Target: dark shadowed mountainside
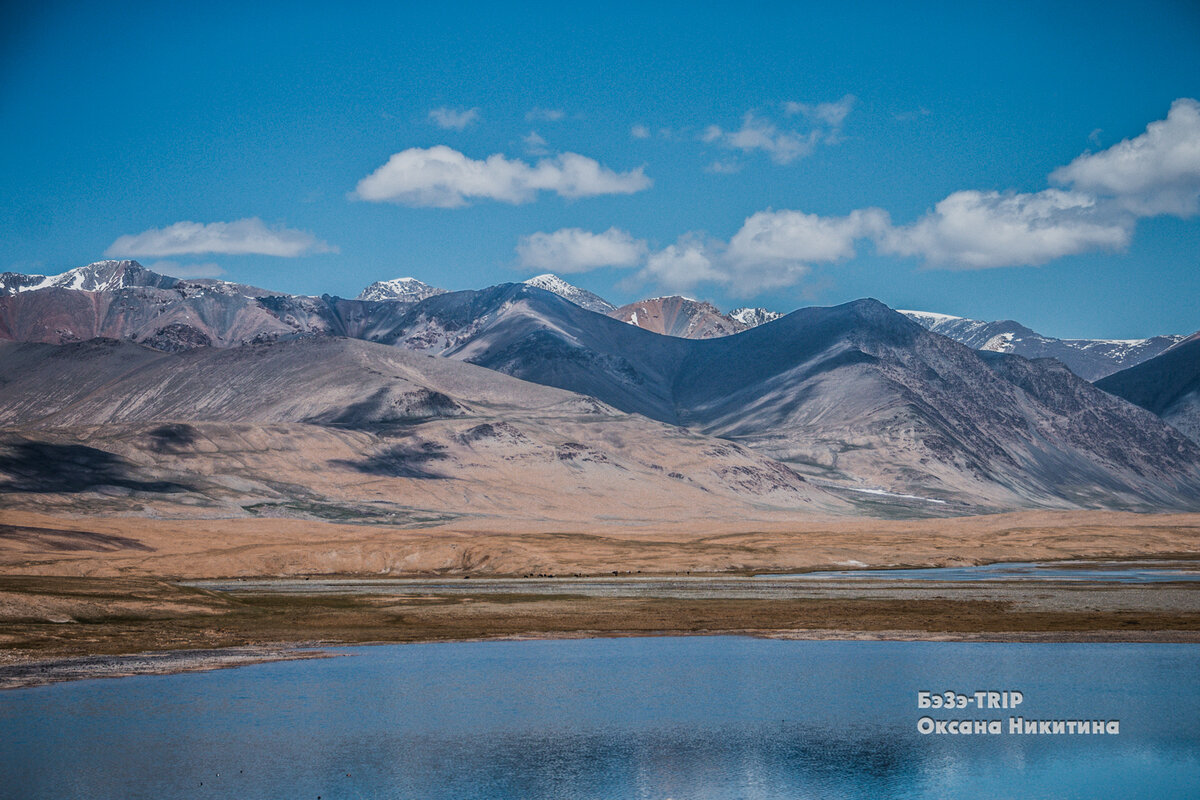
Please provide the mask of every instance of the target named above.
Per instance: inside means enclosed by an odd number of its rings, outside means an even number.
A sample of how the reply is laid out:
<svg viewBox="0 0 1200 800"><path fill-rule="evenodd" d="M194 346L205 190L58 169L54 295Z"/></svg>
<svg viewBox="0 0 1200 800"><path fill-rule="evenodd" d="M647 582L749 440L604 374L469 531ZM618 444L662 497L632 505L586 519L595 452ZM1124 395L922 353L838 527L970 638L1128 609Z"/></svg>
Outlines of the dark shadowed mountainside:
<svg viewBox="0 0 1200 800"><path fill-rule="evenodd" d="M1196 442L1200 442L1200 333L1193 335L1155 358L1096 382L1096 386L1156 414Z"/></svg>

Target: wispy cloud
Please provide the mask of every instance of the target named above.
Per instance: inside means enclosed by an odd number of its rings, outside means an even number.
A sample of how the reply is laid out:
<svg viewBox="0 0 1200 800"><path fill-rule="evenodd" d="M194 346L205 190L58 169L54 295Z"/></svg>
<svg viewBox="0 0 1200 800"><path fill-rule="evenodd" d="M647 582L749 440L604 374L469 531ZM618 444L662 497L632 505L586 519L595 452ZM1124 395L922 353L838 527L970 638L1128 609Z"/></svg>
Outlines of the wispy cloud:
<svg viewBox="0 0 1200 800"><path fill-rule="evenodd" d="M529 202L541 191L550 191L567 198L628 194L648 189L652 184L642 167L624 172L616 172L587 157L572 153L563 153L532 164L495 153L484 160L474 160L445 145L429 148L411 148L395 154L383 165L358 183L354 196L362 200L395 202L406 205L450 208L465 206L472 200L486 199L515 204Z"/></svg>
<svg viewBox="0 0 1200 800"><path fill-rule="evenodd" d="M556 122L561 121L566 115L564 111L560 109L555 109L539 108L535 107L528 112L525 116L526 121L535 122L533 121Z"/></svg>
<svg viewBox="0 0 1200 800"><path fill-rule="evenodd" d="M545 156L550 154L546 140L535 131L532 131L522 139L526 149L527 154L534 156Z"/></svg>
<svg viewBox="0 0 1200 800"><path fill-rule="evenodd" d="M840 131L845 120L858 100L852 95L848 94L835 102L826 102L811 104L792 101L786 101L783 105L785 114L789 116L801 115L814 122L819 123L834 131Z"/></svg>
<svg viewBox="0 0 1200 800"><path fill-rule="evenodd" d="M803 116L809 124L807 130L784 127L753 110L747 111L743 117L741 127L735 130L727 130L718 125L708 125L701 134L701 141L745 152L762 151L778 164L789 164L812 153L819 144L831 145L840 142L842 128L856 101L853 96L847 95L838 101L830 103L808 104L791 101L783 103L785 117Z"/></svg>
<svg viewBox="0 0 1200 800"><path fill-rule="evenodd" d="M522 238L516 246L520 267L538 271L552 271L562 273L579 273L606 266L629 267L640 263L646 252L646 242L634 238L628 233L614 227L597 234L578 228L561 229L550 233L540 232Z"/></svg>
<svg viewBox="0 0 1200 800"><path fill-rule="evenodd" d="M740 129L727 131L716 125L710 125L701 135L701 140L707 143L716 143L727 148L750 152L759 150L769 155L772 160L780 164L789 164L799 158L809 155L820 140L820 134L814 130L803 134L794 131L782 130L772 122L750 111L745 114Z"/></svg>
<svg viewBox="0 0 1200 800"><path fill-rule="evenodd" d="M741 163L732 159L727 160L715 160L705 167L705 171L714 174L735 174L741 171L742 167Z"/></svg>
<svg viewBox="0 0 1200 800"><path fill-rule="evenodd" d="M294 257L311 253L336 252L336 249L307 232L288 228L278 225L269 227L256 217L227 222L202 223L182 221L161 229L150 229L138 234L120 236L104 253L111 257L163 257L209 253L233 255L253 254L286 257Z"/></svg>
<svg viewBox="0 0 1200 800"><path fill-rule="evenodd" d="M428 118L435 124L442 129L462 130L479 119L479 111L477 107L464 110L458 110L445 107L441 107L429 111Z"/></svg>
<svg viewBox="0 0 1200 800"><path fill-rule="evenodd" d="M932 112L928 109L924 107L920 107L914 110L903 111L894 113L892 116L895 121L902 122L912 122L930 116Z"/></svg>
<svg viewBox="0 0 1200 800"><path fill-rule="evenodd" d="M630 134L633 139L647 139L651 137L651 133L647 126L640 124L636 124L631 127Z"/></svg>

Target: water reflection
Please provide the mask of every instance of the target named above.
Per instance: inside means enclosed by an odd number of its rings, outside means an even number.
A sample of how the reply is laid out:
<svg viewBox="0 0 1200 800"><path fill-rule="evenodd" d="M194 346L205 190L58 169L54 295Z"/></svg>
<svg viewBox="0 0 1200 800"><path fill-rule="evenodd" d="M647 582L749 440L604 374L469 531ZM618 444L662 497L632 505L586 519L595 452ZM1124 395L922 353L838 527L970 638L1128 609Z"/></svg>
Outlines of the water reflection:
<svg viewBox="0 0 1200 800"><path fill-rule="evenodd" d="M731 636L410 645L347 649L348 658L260 665L211 673L82 682L0 693L0 797L128 797L355 798L586 800L605 798L994 798L1200 797L1200 669L1200 648L1190 645L1057 645L885 642L785 642ZM1114 737L922 736L915 731L917 690L1015 689L1025 691L1027 718L1121 718L1122 734ZM1005 719L1009 711L972 712L971 716Z"/></svg>

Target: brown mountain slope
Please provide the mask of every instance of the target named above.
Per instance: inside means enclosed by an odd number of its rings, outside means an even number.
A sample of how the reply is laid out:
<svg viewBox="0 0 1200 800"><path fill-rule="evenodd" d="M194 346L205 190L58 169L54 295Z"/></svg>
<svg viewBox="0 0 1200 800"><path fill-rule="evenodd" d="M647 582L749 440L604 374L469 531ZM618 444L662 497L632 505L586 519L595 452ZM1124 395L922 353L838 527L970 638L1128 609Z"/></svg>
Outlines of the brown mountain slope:
<svg viewBox="0 0 1200 800"><path fill-rule="evenodd" d="M0 508L84 513L206 517L285 516L420 526L449 519L590 520L603 525L670 519L746 520L783 511L808 515L851 510L851 504L807 482L787 468L739 446L612 409L590 398L513 379L472 365L354 340L322 338L221 350L207 347L183 353L163 353L127 343L97 341L76 345L0 344L0 405Z"/></svg>

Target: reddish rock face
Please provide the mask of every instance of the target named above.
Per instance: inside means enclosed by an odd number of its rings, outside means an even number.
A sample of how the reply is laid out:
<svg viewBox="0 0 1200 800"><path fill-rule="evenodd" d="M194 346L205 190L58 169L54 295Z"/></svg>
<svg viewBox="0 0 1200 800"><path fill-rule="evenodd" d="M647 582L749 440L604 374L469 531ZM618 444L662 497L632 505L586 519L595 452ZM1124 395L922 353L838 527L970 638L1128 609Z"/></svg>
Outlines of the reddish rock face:
<svg viewBox="0 0 1200 800"><path fill-rule="evenodd" d="M650 299L627 305L610 312L609 316L652 332L689 339L704 339L730 335L752 327L723 314L712 304L677 296Z"/></svg>

